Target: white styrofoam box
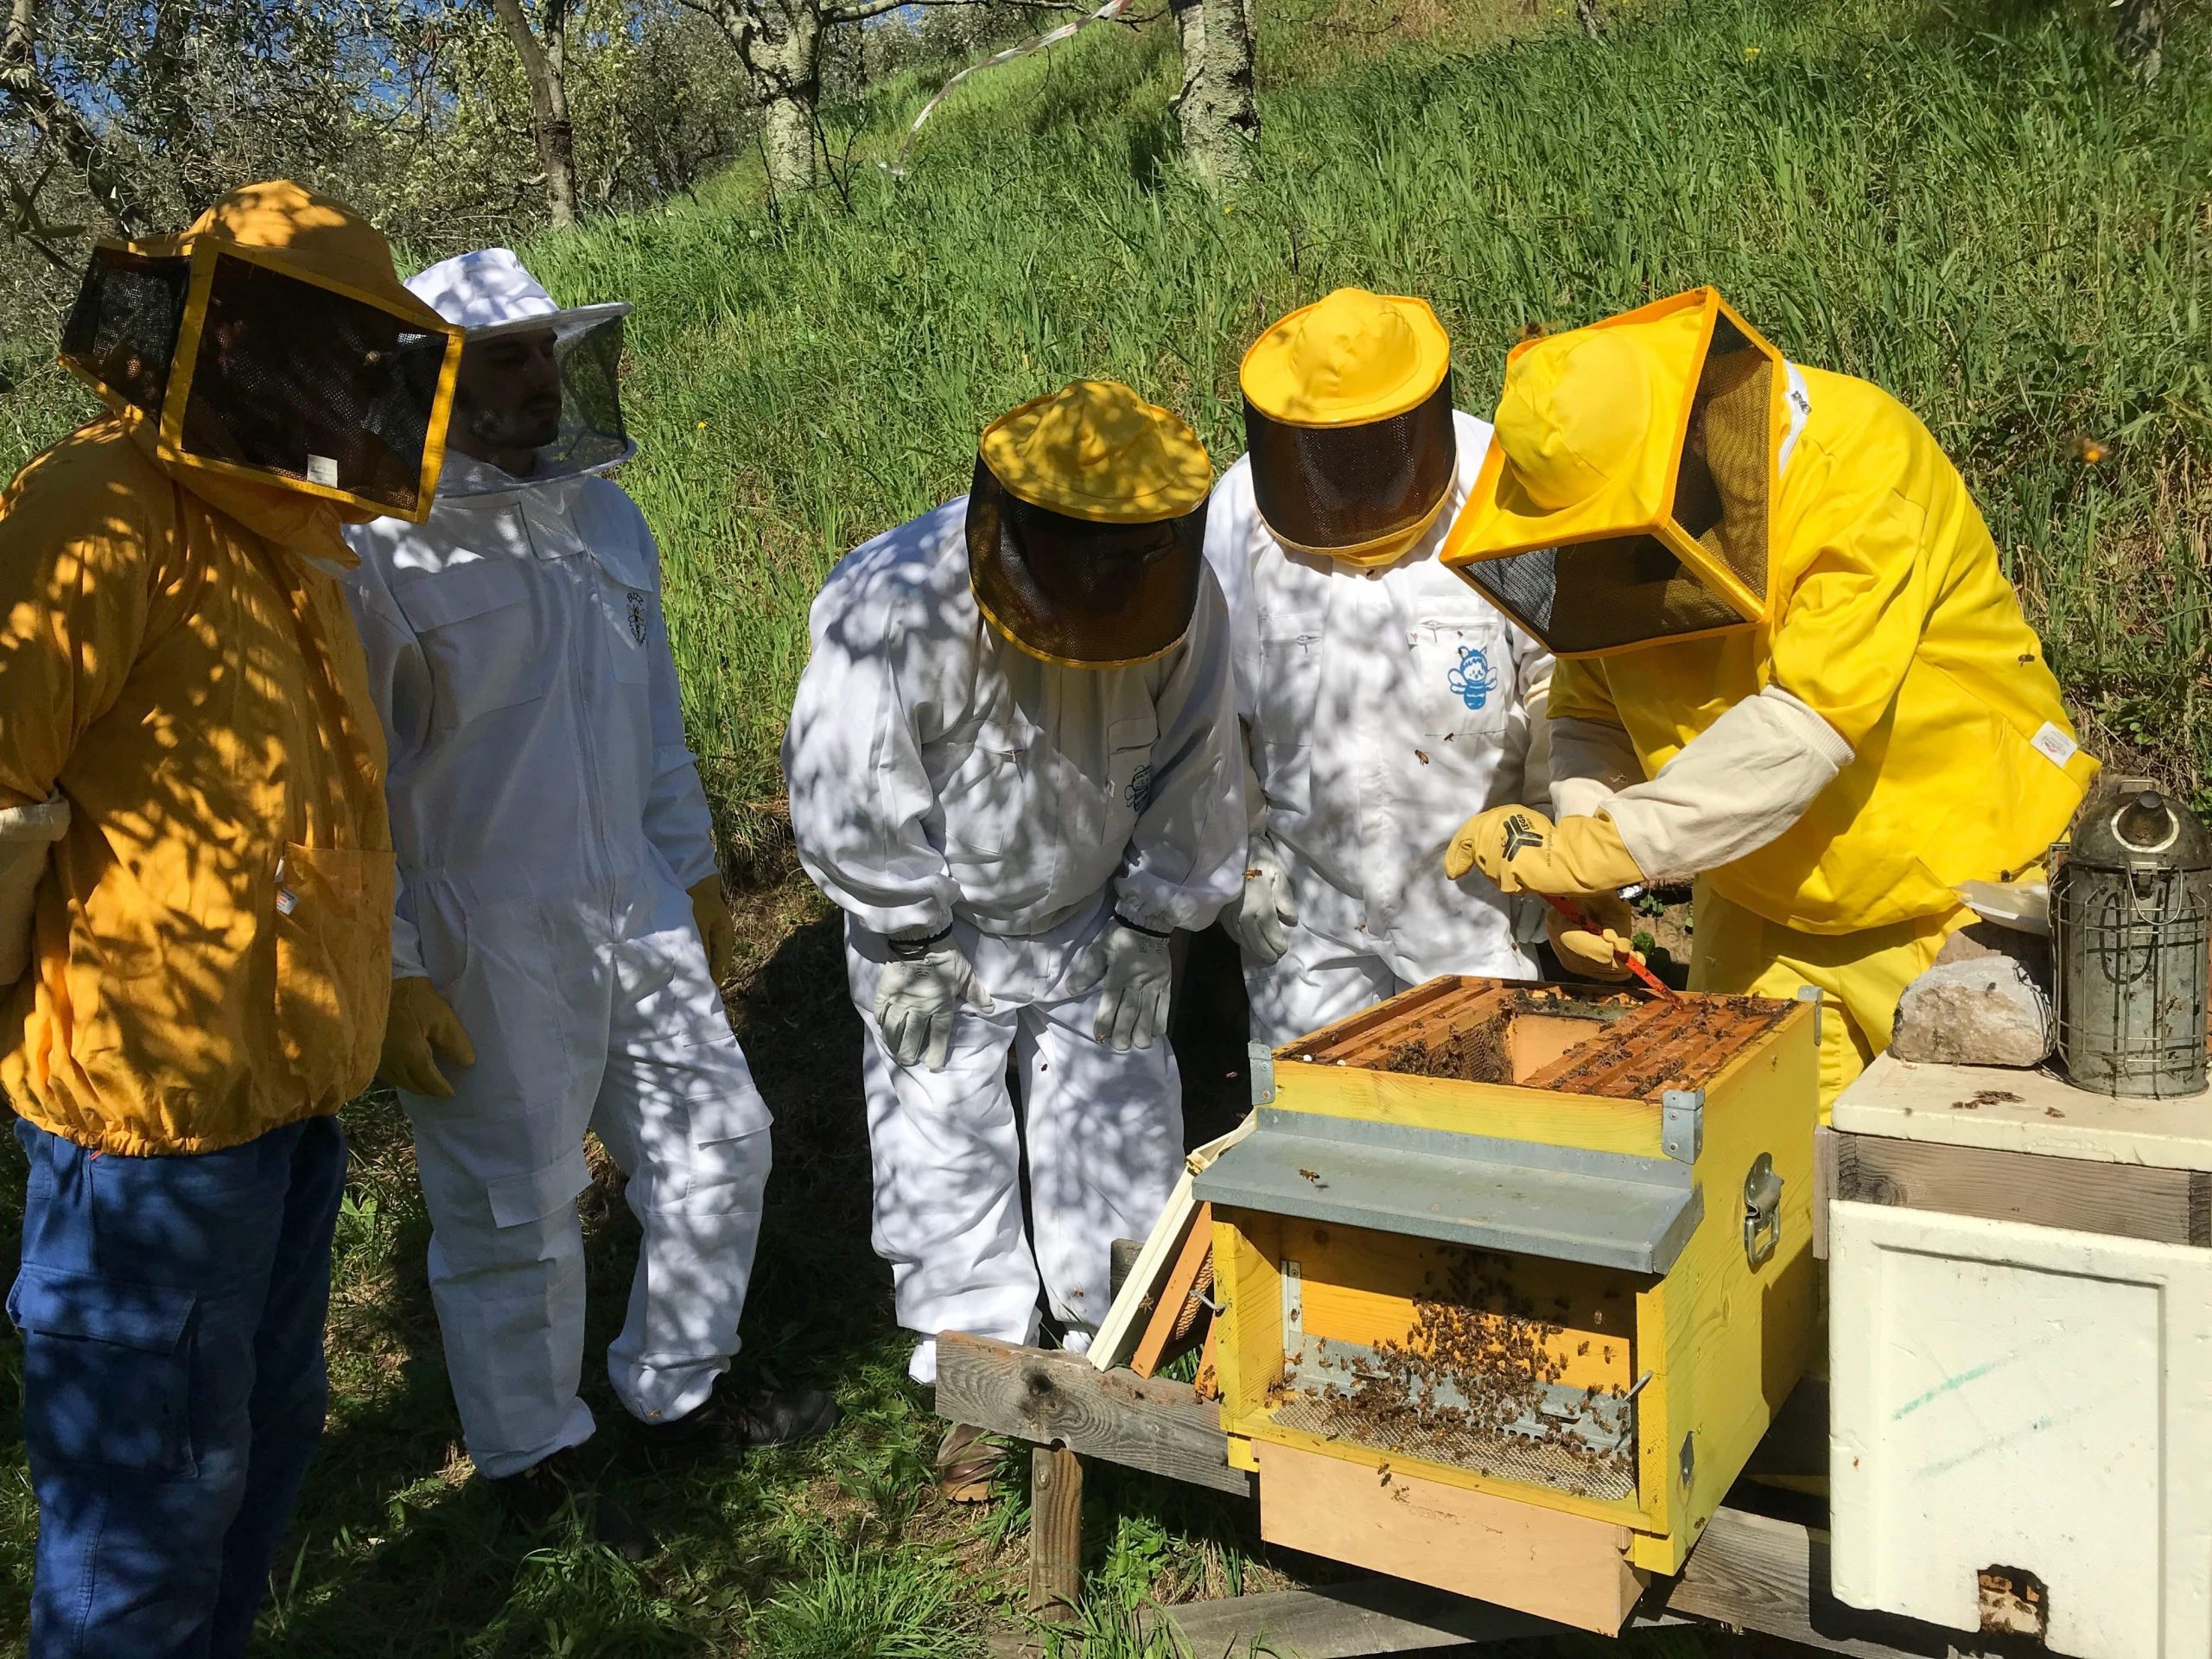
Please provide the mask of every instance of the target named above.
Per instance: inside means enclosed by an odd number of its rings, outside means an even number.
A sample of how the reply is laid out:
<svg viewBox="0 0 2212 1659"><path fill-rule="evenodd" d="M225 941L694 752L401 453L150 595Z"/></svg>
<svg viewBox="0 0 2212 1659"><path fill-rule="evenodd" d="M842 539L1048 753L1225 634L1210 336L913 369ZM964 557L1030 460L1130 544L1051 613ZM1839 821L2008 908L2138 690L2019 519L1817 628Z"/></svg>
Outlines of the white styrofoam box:
<svg viewBox="0 0 2212 1659"><path fill-rule="evenodd" d="M2076 1659L2205 1659L2212 1651L2212 1250L1840 1200L1830 1211L1832 1591L1844 1603L1969 1630L1981 1626L1979 1573L1994 1566L2035 1575L2048 1587L2048 1648Z"/></svg>

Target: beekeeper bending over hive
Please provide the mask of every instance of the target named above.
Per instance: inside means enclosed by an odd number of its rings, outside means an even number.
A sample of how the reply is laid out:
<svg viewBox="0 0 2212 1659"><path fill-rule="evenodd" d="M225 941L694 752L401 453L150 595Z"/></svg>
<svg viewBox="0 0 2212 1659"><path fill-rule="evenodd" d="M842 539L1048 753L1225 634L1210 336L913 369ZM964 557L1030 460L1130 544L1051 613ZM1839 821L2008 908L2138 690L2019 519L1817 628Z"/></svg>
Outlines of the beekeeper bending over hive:
<svg viewBox="0 0 2212 1659"><path fill-rule="evenodd" d="M394 924L392 1007L381 1071L408 1108L432 1227L429 1274L469 1454L518 1520L540 1527L586 1479L569 1451L594 1430L578 1391L584 1338L584 1264L576 1197L590 1183L582 1141L591 1128L629 1177L626 1198L643 1231L626 1319L607 1356L615 1394L664 1447L774 1444L822 1432L836 1416L826 1395L716 1387L735 1350L770 1164L769 1119L716 990L734 945L706 802L683 734L653 537L626 493L598 474L629 457L615 385L625 304L560 310L509 251L492 248L432 266L408 286L467 333L448 459L433 514L420 526L385 518L352 534L361 559L351 591L391 752L389 796L402 885ZM601 1497L595 1519L601 1540L632 1554L651 1545L615 1503Z"/></svg>
<svg viewBox="0 0 2212 1659"><path fill-rule="evenodd" d="M1259 336L1242 364L1248 451L1215 487L1205 545L1232 615L1239 706L1254 775L1247 788L1251 834L1243 892L1222 918L1243 948L1254 1039L1281 1045L1442 972L1533 977L1543 906L1506 896L1478 874L1446 882L1438 862L1471 802L1547 804L1541 703L1552 659L1435 555L1467 498L1491 438L1489 423L1452 409L1448 337L1427 302L1345 289L1286 317ZM1618 972L1608 950L1586 966L1610 978Z"/></svg>
<svg viewBox="0 0 2212 1659"><path fill-rule="evenodd" d="M1827 995L1821 1054L1822 1109L1887 1044L1899 995L1969 916L1955 891L1966 880L2008 879L2036 864L2075 811L2094 773L1964 481L1918 420L1882 390L1856 378L1789 365L1708 289L1516 348L1509 362L1493 451L1444 555L1561 658L1549 695L1555 823L1522 808L1493 807L1469 820L1446 864L1454 877L1477 866L1507 890L1570 895L1627 925L1615 891L1630 884L1695 878L1694 988L1786 996L1811 985Z"/></svg>
<svg viewBox="0 0 2212 1659"><path fill-rule="evenodd" d="M933 1383L938 1332L959 1330L1022 1343L1037 1336L1039 1286L1077 1347L1108 1311L1109 1241L1149 1231L1184 1154L1179 1073L1166 1041L1171 933L1208 924L1239 884L1246 838L1223 600L1201 555L1211 467L1202 446L1183 422L1116 384L1079 381L1020 407L984 430L970 493L857 549L833 573L811 612L812 651L783 749L795 833L806 871L846 913L850 990L865 1027L864 1071L876 1178L874 1243L893 1266L899 1322L919 1337L910 1372ZM1009 1048L1021 1070L1035 1243L1024 1236L1016 1116L1005 1079ZM955 1429L939 1461L948 1492L972 1494L979 1474L971 1430Z"/></svg>

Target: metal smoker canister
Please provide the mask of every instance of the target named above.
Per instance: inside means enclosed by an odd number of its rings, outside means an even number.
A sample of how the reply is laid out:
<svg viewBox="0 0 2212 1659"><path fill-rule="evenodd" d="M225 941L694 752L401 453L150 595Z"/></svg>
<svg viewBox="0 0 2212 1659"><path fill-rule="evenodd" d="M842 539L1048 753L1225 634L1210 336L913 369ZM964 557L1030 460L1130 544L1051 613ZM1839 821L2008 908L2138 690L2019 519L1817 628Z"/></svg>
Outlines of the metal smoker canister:
<svg viewBox="0 0 2212 1659"><path fill-rule="evenodd" d="M2171 1097L2200 1094L2207 1086L2208 976L2212 967L2212 836L2190 811L2145 784L2131 780L2093 794L2050 886L2059 1052L2066 1070L2079 1087L2115 1096Z"/></svg>

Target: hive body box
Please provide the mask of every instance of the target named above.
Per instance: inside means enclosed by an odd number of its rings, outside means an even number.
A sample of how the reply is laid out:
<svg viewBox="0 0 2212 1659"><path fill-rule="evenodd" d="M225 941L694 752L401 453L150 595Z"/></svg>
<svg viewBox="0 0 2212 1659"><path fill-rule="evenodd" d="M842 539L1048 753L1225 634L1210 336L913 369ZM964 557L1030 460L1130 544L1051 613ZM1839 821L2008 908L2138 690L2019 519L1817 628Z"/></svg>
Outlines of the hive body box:
<svg viewBox="0 0 2212 1659"><path fill-rule="evenodd" d="M1841 1601L1959 1629L2022 1635L2075 1659L2201 1659L2212 1651L2212 1101L2120 1101L2083 1093L2039 1072L1901 1063L1883 1057L1834 1106L1835 1199L1829 1206L1833 1590Z"/></svg>
<svg viewBox="0 0 2212 1659"><path fill-rule="evenodd" d="M1804 1368L1813 1338L1815 1294L1811 1244L1817 1005L1443 978L1255 1060L1256 1128L1197 1179L1196 1195L1213 1205L1218 1377L1232 1460L1259 1471L1263 1532L1271 1539L1589 1628L1618 1630L1649 1574L1675 1573ZM1463 1076L1408 1075L1424 1049Z"/></svg>

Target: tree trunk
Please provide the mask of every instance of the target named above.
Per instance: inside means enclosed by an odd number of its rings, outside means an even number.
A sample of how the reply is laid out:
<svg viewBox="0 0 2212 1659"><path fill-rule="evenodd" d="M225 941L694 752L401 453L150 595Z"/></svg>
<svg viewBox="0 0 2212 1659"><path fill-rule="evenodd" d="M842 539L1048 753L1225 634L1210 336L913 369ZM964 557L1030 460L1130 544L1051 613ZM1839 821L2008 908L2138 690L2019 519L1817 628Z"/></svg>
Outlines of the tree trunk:
<svg viewBox="0 0 2212 1659"><path fill-rule="evenodd" d="M2146 84L2157 79L2162 68L2164 24L2157 0L2115 0L2118 54L2122 62Z"/></svg>
<svg viewBox="0 0 2212 1659"><path fill-rule="evenodd" d="M726 23L745 66L760 112L764 156L771 192L779 195L810 190L817 181L816 124L825 18L820 0L747 0Z"/></svg>
<svg viewBox="0 0 2212 1659"><path fill-rule="evenodd" d="M97 134L76 108L55 92L38 67L35 52L36 0L10 0L9 14L0 37L0 92L44 135L57 142L68 162L82 176L89 191L124 232L139 235L150 228L141 201L126 181L125 171L108 156Z"/></svg>
<svg viewBox="0 0 2212 1659"><path fill-rule="evenodd" d="M1204 184L1217 194L1230 190L1250 177L1260 127L1255 92L1253 34L1249 0L1169 0L1178 30L1184 79L1175 106L1185 160Z"/></svg>
<svg viewBox="0 0 2212 1659"><path fill-rule="evenodd" d="M493 0L493 8L517 51L531 93L534 140L545 179L550 221L556 228L576 224L577 178L565 77L565 0L545 0L546 43L541 44L519 0Z"/></svg>
<svg viewBox="0 0 2212 1659"><path fill-rule="evenodd" d="M1599 0L1575 0L1576 15L1586 35L1592 39L1602 39L1605 33L1605 16Z"/></svg>

